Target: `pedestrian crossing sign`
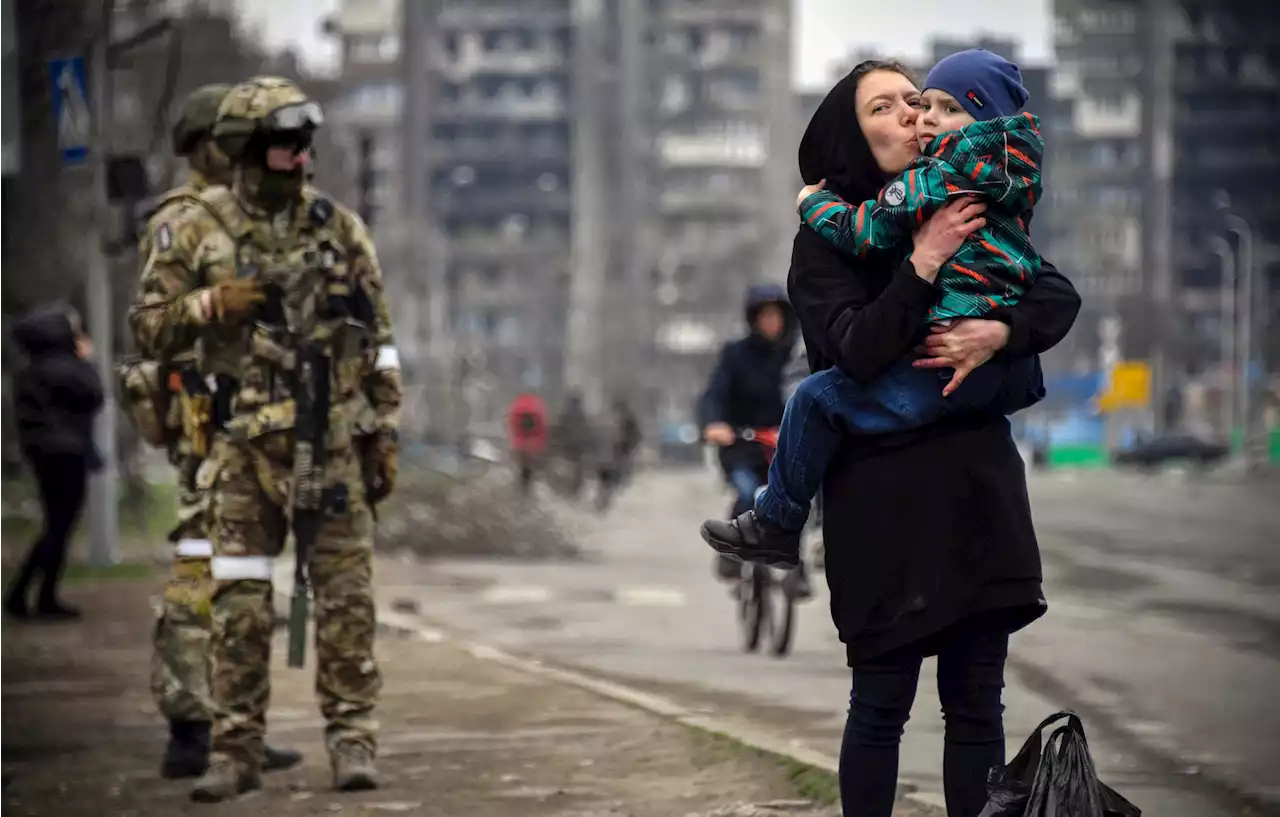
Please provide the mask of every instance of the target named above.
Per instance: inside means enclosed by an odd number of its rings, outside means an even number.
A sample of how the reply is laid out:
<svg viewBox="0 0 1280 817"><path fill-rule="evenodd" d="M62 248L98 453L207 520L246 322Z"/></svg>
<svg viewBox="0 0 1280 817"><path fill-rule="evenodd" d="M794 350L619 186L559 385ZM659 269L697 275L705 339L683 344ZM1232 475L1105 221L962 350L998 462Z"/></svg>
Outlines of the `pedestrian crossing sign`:
<svg viewBox="0 0 1280 817"><path fill-rule="evenodd" d="M73 166L83 164L88 157L92 123L92 115L90 110L85 62L83 56L49 60L53 112L59 149L64 165Z"/></svg>

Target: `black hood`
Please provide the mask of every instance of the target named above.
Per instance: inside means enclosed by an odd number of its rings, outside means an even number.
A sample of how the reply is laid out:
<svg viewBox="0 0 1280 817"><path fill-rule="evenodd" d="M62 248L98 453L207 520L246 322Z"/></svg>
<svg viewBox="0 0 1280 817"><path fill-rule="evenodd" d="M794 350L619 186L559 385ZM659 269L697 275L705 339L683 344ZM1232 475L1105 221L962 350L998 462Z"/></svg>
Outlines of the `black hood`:
<svg viewBox="0 0 1280 817"><path fill-rule="evenodd" d="M859 202L875 198L888 177L878 166L857 121L855 101L858 78L854 76L855 68L832 88L813 115L801 141L798 155L800 171L805 184L815 184L826 178L826 188L847 201Z"/></svg>
<svg viewBox="0 0 1280 817"><path fill-rule="evenodd" d="M14 340L26 355L33 358L56 353L75 354L76 342L75 334L70 317L62 310L55 308L45 308L25 316L16 323L13 329Z"/></svg>
<svg viewBox="0 0 1280 817"><path fill-rule="evenodd" d="M799 334L799 327L797 319L786 292L782 287L774 284L758 284L749 288L746 295L744 306L745 317L754 337L759 337L754 330L755 321L761 309L767 305L776 305L782 310L784 321L784 330L783 337L776 341L777 345L789 350L793 348Z"/></svg>

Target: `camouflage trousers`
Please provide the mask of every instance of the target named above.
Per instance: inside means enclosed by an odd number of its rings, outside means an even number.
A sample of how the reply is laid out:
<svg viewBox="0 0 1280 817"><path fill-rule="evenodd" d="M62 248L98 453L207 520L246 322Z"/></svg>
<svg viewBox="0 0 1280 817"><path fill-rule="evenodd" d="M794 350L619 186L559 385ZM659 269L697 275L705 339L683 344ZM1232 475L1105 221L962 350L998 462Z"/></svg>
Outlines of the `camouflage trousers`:
<svg viewBox="0 0 1280 817"><path fill-rule="evenodd" d="M270 687L270 657L274 618L271 578L288 523L286 500L291 474L287 465L272 462L247 445L221 438L198 476L198 487L210 490L210 534L214 544L212 614L212 689L215 706L211 763L226 758L246 769L261 768ZM331 754L339 745L357 743L375 752L377 725L373 713L381 687L381 676L374 658L375 612L372 588L372 513L366 501L359 456L352 450L329 451L325 479L328 487L345 486L345 507L328 509L308 565L314 596L316 686L321 712L326 721L326 742Z"/></svg>
<svg viewBox="0 0 1280 817"><path fill-rule="evenodd" d="M179 467L178 526L171 537L178 542L170 576L157 606L157 618L153 633L153 648L151 672L151 690L159 712L171 721L209 721L212 709L209 657L212 583L210 567L212 544L206 537L204 519L205 497L185 477L189 470Z"/></svg>

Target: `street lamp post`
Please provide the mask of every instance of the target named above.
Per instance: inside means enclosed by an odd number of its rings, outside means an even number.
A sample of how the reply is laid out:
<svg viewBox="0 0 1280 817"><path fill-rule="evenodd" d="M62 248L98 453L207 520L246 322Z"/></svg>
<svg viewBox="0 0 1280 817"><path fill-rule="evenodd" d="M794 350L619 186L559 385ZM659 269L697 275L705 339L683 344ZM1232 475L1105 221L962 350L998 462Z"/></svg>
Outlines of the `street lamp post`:
<svg viewBox="0 0 1280 817"><path fill-rule="evenodd" d="M1253 302L1258 274L1258 259L1254 251L1254 232L1249 222L1242 216L1230 210L1230 199L1226 191L1218 191L1215 197L1216 203L1224 219L1227 231L1235 234L1238 241L1237 264L1239 287L1239 304L1237 324L1237 351L1240 362L1240 375L1238 381L1238 408L1242 431L1242 448L1247 462L1253 410L1249 371L1253 362L1255 333L1254 320L1256 313Z"/></svg>
<svg viewBox="0 0 1280 817"><path fill-rule="evenodd" d="M1223 390L1223 424L1228 442L1236 421L1235 407L1239 376L1236 367L1236 284L1235 253L1229 242L1220 236L1215 236L1211 250L1220 260L1220 320L1222 328L1221 347L1221 365L1226 386Z"/></svg>

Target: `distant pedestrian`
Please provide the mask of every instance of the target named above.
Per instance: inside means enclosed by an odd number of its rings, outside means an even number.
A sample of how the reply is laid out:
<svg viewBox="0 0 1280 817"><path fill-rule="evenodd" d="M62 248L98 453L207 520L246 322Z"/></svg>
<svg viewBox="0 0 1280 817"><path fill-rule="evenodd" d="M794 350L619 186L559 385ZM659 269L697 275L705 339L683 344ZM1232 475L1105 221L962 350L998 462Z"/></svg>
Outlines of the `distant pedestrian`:
<svg viewBox="0 0 1280 817"><path fill-rule="evenodd" d="M616 491L627 479L631 472L635 454L640 445L642 437L638 419L625 399L619 398L614 401L612 415L604 425L597 468L598 487L597 508L602 511L608 507Z"/></svg>
<svg viewBox="0 0 1280 817"><path fill-rule="evenodd" d="M41 582L34 614L43 618L76 619L81 613L58 599L58 585L65 563L69 538L85 499L88 473L101 465L93 440L93 421L103 402L103 386L91 361L92 344L82 330L79 315L68 308L53 307L40 310L21 319L13 329L14 339L27 359L14 380L18 435L22 452L35 474L43 511L43 526L6 593L5 611L18 618L28 617L29 588L38 576Z"/></svg>
<svg viewBox="0 0 1280 817"><path fill-rule="evenodd" d="M522 494L527 495L531 493L535 473L546 450L548 438L547 409L542 398L533 393L523 393L514 398L508 413L509 446L518 470L518 483Z"/></svg>

